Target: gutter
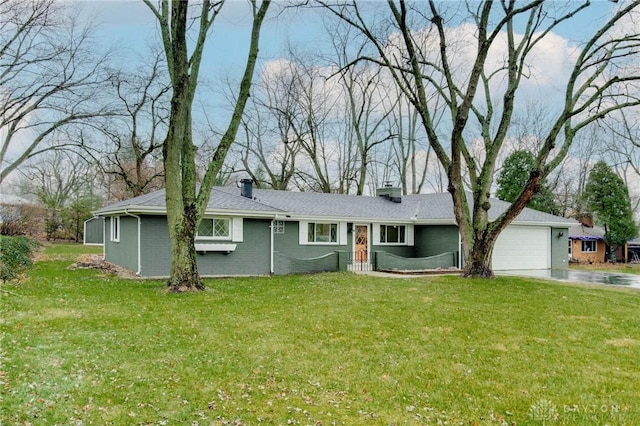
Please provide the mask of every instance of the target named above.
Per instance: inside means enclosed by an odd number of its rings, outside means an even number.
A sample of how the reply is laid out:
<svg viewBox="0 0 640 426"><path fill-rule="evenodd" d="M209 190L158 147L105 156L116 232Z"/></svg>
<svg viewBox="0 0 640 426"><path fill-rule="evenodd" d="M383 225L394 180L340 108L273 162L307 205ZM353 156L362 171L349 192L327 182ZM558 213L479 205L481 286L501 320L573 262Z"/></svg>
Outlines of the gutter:
<svg viewBox="0 0 640 426"><path fill-rule="evenodd" d="M137 268L136 275L140 276L141 272L141 217L130 213L128 209L125 209L124 212L125 215L133 217L137 219Z"/></svg>

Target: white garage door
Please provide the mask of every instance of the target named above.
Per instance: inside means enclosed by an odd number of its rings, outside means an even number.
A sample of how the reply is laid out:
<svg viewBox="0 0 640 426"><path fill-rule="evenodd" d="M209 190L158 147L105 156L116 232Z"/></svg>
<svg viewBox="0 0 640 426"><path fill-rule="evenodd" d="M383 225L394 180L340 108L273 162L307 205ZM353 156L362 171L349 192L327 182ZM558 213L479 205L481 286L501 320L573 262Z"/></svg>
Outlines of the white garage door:
<svg viewBox="0 0 640 426"><path fill-rule="evenodd" d="M493 270L539 269L550 269L550 227L520 226L508 226L500 235L497 240L494 249L492 260Z"/></svg>

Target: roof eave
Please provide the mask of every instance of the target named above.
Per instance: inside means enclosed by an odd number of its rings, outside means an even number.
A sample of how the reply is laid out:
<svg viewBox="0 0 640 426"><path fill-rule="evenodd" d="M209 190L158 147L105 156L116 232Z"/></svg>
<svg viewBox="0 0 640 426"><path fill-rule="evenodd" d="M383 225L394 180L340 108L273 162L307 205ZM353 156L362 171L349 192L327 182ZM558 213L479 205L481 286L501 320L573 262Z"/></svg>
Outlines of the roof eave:
<svg viewBox="0 0 640 426"><path fill-rule="evenodd" d="M131 205L133 206L120 207L111 209L109 208L101 209L93 212L94 216L109 216L123 214L127 214L166 215L166 208L158 206L156 207ZM273 212L257 211L255 212L243 210L213 209L207 209L204 214L206 216L216 215L225 216L240 216L250 218L265 218L272 219L283 213Z"/></svg>

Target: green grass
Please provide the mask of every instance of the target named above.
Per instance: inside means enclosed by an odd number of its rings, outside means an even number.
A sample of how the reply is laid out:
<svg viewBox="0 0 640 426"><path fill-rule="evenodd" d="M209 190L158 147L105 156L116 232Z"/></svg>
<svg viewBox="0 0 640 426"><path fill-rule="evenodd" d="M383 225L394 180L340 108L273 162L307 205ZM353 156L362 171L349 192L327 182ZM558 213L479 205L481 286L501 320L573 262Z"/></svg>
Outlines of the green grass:
<svg viewBox="0 0 640 426"><path fill-rule="evenodd" d="M21 283L2 286L2 323L1 424L167 425L198 424L404 425L421 424L612 424L640 424L640 292L569 285L503 277L492 280L472 280L453 277L427 277L412 279L390 279L342 274L209 280L207 293L167 294L161 281L124 280L89 270L71 270L66 268L82 249L55 245L45 249L44 258Z"/></svg>
<svg viewBox="0 0 640 426"><path fill-rule="evenodd" d="M73 243L54 243L56 244L45 243L44 250L41 251L40 256L41 260L59 260L73 262L79 255L86 254L102 254L103 250L102 246L85 246L81 244Z"/></svg>

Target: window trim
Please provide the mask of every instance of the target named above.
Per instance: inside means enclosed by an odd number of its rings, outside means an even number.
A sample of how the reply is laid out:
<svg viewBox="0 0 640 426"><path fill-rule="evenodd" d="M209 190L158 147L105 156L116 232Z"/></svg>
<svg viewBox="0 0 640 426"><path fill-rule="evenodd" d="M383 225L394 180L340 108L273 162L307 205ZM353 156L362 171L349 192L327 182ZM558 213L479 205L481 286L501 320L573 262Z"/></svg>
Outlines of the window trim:
<svg viewBox="0 0 640 426"><path fill-rule="evenodd" d="M121 222L120 218L122 217L120 216L111 216L110 219L110 241L113 242L120 242Z"/></svg>
<svg viewBox="0 0 640 426"><path fill-rule="evenodd" d="M582 240L581 249L583 253L597 253L598 251L598 241L596 240ZM593 244L594 250L585 250L585 243L589 243Z"/></svg>
<svg viewBox="0 0 640 426"><path fill-rule="evenodd" d="M378 240L376 244L381 246L400 245L407 245L408 240L407 235L408 227L403 224L379 224L379 236ZM384 234L387 235L387 227L396 227L400 228L401 227L405 229L403 234L404 238L404 241L391 242L385 241L381 241L383 236L383 228L385 228ZM400 237L401 233L398 230L398 236Z"/></svg>
<svg viewBox="0 0 640 426"><path fill-rule="evenodd" d="M414 224L410 223L390 223L386 222L384 223L374 223L372 227L372 244L378 246L415 246ZM389 226L404 226L405 230L405 242L390 242L392 243L385 242L381 242L381 228Z"/></svg>
<svg viewBox="0 0 640 426"><path fill-rule="evenodd" d="M298 244L301 246L344 246L348 245L348 229L347 222L343 221L320 218L318 219L306 220L301 220L297 221L298 227ZM335 225L337 226L336 242L318 242L308 241L308 226L310 223L315 224L319 223Z"/></svg>
<svg viewBox="0 0 640 426"><path fill-rule="evenodd" d="M227 241L232 240L233 234L233 223L232 218L228 217L214 216L209 217L203 217L199 226L196 232L196 240L219 241ZM215 220L223 220L227 221L227 225L228 233L226 236L215 236ZM199 230L200 226L204 220L212 220L212 235L200 235Z"/></svg>
<svg viewBox="0 0 640 426"><path fill-rule="evenodd" d="M311 245L339 245L340 236L339 234L340 230L340 226L338 222L323 222L317 221L315 222L307 222L306 227L307 239L307 243ZM328 225L331 227L335 227L335 241L315 241L315 238L317 238L316 229L316 225ZM310 241L308 237L309 235L309 228L310 224L314 226L314 241ZM331 238L331 229L329 237Z"/></svg>

